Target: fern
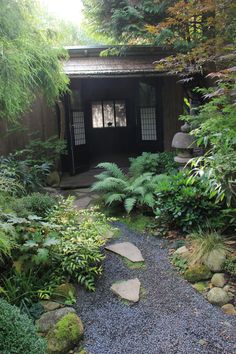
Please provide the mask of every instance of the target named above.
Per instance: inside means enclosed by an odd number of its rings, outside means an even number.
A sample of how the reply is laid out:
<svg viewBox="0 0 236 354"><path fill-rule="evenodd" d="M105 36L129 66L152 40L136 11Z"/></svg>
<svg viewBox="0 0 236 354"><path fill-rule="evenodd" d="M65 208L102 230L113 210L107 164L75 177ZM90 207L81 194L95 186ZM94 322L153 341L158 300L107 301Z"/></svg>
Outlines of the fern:
<svg viewBox="0 0 236 354"><path fill-rule="evenodd" d="M169 177L165 175L154 176L151 172L144 173L140 175L135 178L129 178L126 176L124 174L118 166L113 163L103 163L97 166L105 169L106 170L96 176L97 181L92 185L92 190L101 193L106 205L118 204L123 205L127 213L129 213L136 207L153 208L154 204L154 194L157 189L157 185L161 183Z"/></svg>
<svg viewBox="0 0 236 354"><path fill-rule="evenodd" d="M114 163L113 163L103 162L105 163L101 163L96 167L105 169L107 171L104 173L111 175L109 176L114 177L116 178L125 180L126 178L126 177L120 168Z"/></svg>
<svg viewBox="0 0 236 354"><path fill-rule="evenodd" d="M110 205L115 202L122 202L124 200L125 196L125 194L113 193L114 194L109 194L107 198L106 199L106 204L109 204Z"/></svg>
<svg viewBox="0 0 236 354"><path fill-rule="evenodd" d="M124 206L127 213L130 213L133 209L137 201L138 200L134 197L128 197L130 198L126 198L124 202Z"/></svg>

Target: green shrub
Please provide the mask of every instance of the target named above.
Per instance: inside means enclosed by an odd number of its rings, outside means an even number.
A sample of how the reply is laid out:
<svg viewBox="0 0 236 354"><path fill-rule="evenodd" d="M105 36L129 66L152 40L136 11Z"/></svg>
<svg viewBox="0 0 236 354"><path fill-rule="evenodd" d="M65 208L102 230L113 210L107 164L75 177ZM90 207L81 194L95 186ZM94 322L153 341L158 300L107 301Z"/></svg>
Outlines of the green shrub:
<svg viewBox="0 0 236 354"><path fill-rule="evenodd" d="M45 299L49 298L58 284L57 284L52 275L52 271L48 270L41 271L36 269L30 270L29 271L17 270L12 269L7 273L5 278L2 281L2 296L10 303L19 306L22 310L28 314L30 314L30 308L40 299Z"/></svg>
<svg viewBox="0 0 236 354"><path fill-rule="evenodd" d="M131 158L129 159L131 163L129 171L130 176L137 177L145 173L162 174L171 173L178 169L176 168L178 167L174 160L174 154L170 152L154 153L143 152L142 155L135 158Z"/></svg>
<svg viewBox="0 0 236 354"><path fill-rule="evenodd" d="M106 235L111 228L106 217L94 209L84 210L77 210L74 206L72 197L66 200L59 198L56 204L52 206L48 214L44 219L35 215L30 215L26 217L19 217L14 214L0 214L1 227L9 228L13 227L16 232L16 237L17 245L12 253L12 261L6 268L4 272L1 276L1 283L5 295L10 302L16 304L29 306L40 298L47 298L53 293L56 286L66 281L78 282L82 284L90 290L95 290L95 280L102 271L101 263L104 257L101 248L107 240ZM41 195L36 195L36 200L40 199ZM43 206L36 203L35 207ZM29 195L30 205L32 200ZM44 205L49 205L48 201L46 196L47 203ZM15 270L12 270L12 263ZM33 199L35 202L35 195Z"/></svg>
<svg viewBox="0 0 236 354"><path fill-rule="evenodd" d="M215 204L214 199L210 199L207 189L206 180L196 179L193 184L188 184L188 175L183 172L179 172L178 174L171 176L167 179L156 185L156 200L154 209L156 216L156 218L160 225L164 226L167 228L179 228L186 232L190 232L194 229L198 228L199 225L202 226L206 225L206 227L210 226L215 229L222 228L229 222L222 213L222 205L218 204Z"/></svg>
<svg viewBox="0 0 236 354"><path fill-rule="evenodd" d="M95 290L95 280L102 272L101 262L105 258L100 248L106 243L106 233L111 228L108 224L107 218L101 213L91 208L88 210L76 210L73 206L73 198L69 197L67 200L63 200L57 205L56 205L48 217L51 223L58 225L58 232L60 236L60 241L54 248L54 254L57 261L57 267L65 277L70 280L75 281L83 285L90 290Z"/></svg>
<svg viewBox="0 0 236 354"><path fill-rule="evenodd" d="M60 140L57 136L53 136L48 139L43 141L44 140L37 139L31 140L24 151L25 151L25 157L27 160L31 160L38 164L42 164L46 162L47 162L55 168L55 165L61 154L66 154L66 144L65 140Z"/></svg>
<svg viewBox="0 0 236 354"><path fill-rule="evenodd" d="M6 257L10 257L11 255L11 251L14 247L16 244L14 238L10 236L7 232L2 229L3 225L1 225L0 228L0 263L3 262L4 258Z"/></svg>
<svg viewBox="0 0 236 354"><path fill-rule="evenodd" d="M116 204L117 205L123 206L127 213L129 213L136 207L140 207L144 208L151 210L154 205L154 194L156 187L157 182L166 178L166 176L160 175L154 176L150 173L145 173L141 175L136 178L128 178L116 164L112 163L102 163L97 166L106 170L95 177L99 180L92 185L92 190L101 193L103 198L104 198L105 204L110 205Z"/></svg>
<svg viewBox="0 0 236 354"><path fill-rule="evenodd" d="M36 330L32 322L25 314L21 314L19 309L16 307L11 305L4 300L0 298L0 354L24 354L28 353L33 354L46 354L46 348L45 341L37 335Z"/></svg>
<svg viewBox="0 0 236 354"><path fill-rule="evenodd" d="M34 161L28 160L23 158L24 151L22 150L10 154L6 157L0 156L0 176L7 176L8 179L10 179L12 185L21 186L21 188L14 189L8 193L15 194L16 190L19 195L25 192L31 192L41 188L44 183L45 183L46 177L50 171L50 164L45 162L45 163L38 164Z"/></svg>
<svg viewBox="0 0 236 354"><path fill-rule="evenodd" d="M178 269L180 273L184 273L187 270L188 266L188 260L186 258L179 256L181 255L175 254L173 256L172 254L171 260L172 264Z"/></svg>
<svg viewBox="0 0 236 354"><path fill-rule="evenodd" d="M51 196L48 194L37 193L33 193L31 194L26 196L15 200L14 201L11 206L13 210L17 213L18 216L22 216L24 217L30 215L28 214L33 214L38 216L45 217L50 210L56 203L56 198Z"/></svg>
<svg viewBox="0 0 236 354"><path fill-rule="evenodd" d="M229 274L234 277L236 277L236 256L228 256L225 261L223 265L223 270Z"/></svg>

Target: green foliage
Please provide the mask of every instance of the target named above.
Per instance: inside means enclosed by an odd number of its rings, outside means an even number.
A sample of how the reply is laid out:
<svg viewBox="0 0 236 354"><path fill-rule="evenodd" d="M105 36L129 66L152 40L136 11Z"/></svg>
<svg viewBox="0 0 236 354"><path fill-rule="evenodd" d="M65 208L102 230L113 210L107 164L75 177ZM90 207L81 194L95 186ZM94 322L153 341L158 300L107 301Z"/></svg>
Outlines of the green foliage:
<svg viewBox="0 0 236 354"><path fill-rule="evenodd" d="M54 332L55 332L55 336L58 341L64 341L70 338L72 342L77 342L82 333L81 334L81 329L79 323L78 325L77 315L73 313L69 313L57 322Z"/></svg>
<svg viewBox="0 0 236 354"><path fill-rule="evenodd" d="M176 171L177 169L177 165L174 161L174 154L169 152L155 153L151 153L144 152L142 155L136 158L131 158L129 159L131 163L129 172L131 176L132 176L136 177L141 175L141 174L149 172L155 174L162 174L166 173L168 174Z"/></svg>
<svg viewBox="0 0 236 354"><path fill-rule="evenodd" d="M36 215L42 217L46 217L47 214L53 207L56 203L56 198L48 194L44 194L40 193L36 192L38 193L33 193L23 197L14 199L11 203L11 207L13 211L15 211L17 215L22 217L26 217L31 214Z"/></svg>
<svg viewBox="0 0 236 354"><path fill-rule="evenodd" d="M95 291L95 280L102 272L101 262L105 258L101 251L101 247L105 244L106 239L104 235L110 228L104 215L95 209L83 210L76 210L73 206L73 198L69 198L66 200L62 200L49 215L50 222L59 225L58 232L60 236L60 241L55 248L55 254L58 260L58 266L62 273L71 280L80 283L90 290Z"/></svg>
<svg viewBox="0 0 236 354"><path fill-rule="evenodd" d="M3 354L17 354L21 353L40 354L45 354L46 350L45 342L42 338L37 335L36 330L32 322L25 314L21 314L18 308L9 304L4 300L0 298L0 352Z"/></svg>
<svg viewBox="0 0 236 354"><path fill-rule="evenodd" d="M13 238L9 237L9 233L8 235L1 226L0 229L0 263L2 263L5 257L10 257L11 255L11 251L14 247L15 246L15 242Z"/></svg>
<svg viewBox="0 0 236 354"><path fill-rule="evenodd" d="M180 273L184 273L187 270L188 266L188 260L186 258L179 256L181 255L175 254L171 257L171 261L174 266L178 269Z"/></svg>
<svg viewBox="0 0 236 354"><path fill-rule="evenodd" d="M207 98L211 100L200 107L196 116L182 116L181 119L189 121L193 127L192 134L196 137L198 145L207 150L204 156L193 159L191 163L192 168L191 175L192 179L199 176L208 180L209 184L208 188L209 196L216 199L216 202L226 201L229 206L234 204L236 200L236 107L231 94L234 92L235 86L222 84L218 84L218 89L219 95L216 95L213 89L205 89L197 90Z"/></svg>
<svg viewBox="0 0 236 354"><path fill-rule="evenodd" d="M173 1L169 0L160 2L155 2L148 0L136 1L122 0L124 1L112 0L99 1L91 0L84 0L83 2L85 7L84 12L90 26L90 30L97 33L101 33L113 38L123 43L133 43L137 44L144 43L146 44L151 42L152 37L145 27L146 24L153 24L162 19L165 13L168 4Z"/></svg>
<svg viewBox="0 0 236 354"><path fill-rule="evenodd" d="M21 194L25 191L33 191L40 188L45 181L47 175L50 171L50 165L47 163L37 164L33 161L21 159L23 151L18 151L15 153L11 153L6 157L0 156L0 174L7 177L11 185L15 186L12 191L5 190L12 194L16 194L17 193Z"/></svg>
<svg viewBox="0 0 236 354"><path fill-rule="evenodd" d="M11 270L7 275L2 284L4 292L4 297L12 304L18 305L20 308L24 310L31 306L33 301L37 300L39 296L40 285L43 283L39 279L38 274L32 271L27 272Z"/></svg>
<svg viewBox="0 0 236 354"><path fill-rule="evenodd" d="M191 251L189 259L192 265L197 264L202 264L208 257L211 253L217 251L217 254L226 255L230 253L231 249L227 244L227 240L221 235L216 232L207 232L200 229L189 236L189 240Z"/></svg>
<svg viewBox="0 0 236 354"><path fill-rule="evenodd" d="M44 140L37 139L31 140L24 150L22 152L23 157L25 160L34 162L36 164L42 164L46 162L51 165L54 166L57 161L60 157L61 154L65 154L66 152L66 144L65 140L60 139L56 136L53 136L49 138L43 141Z"/></svg>
<svg viewBox="0 0 236 354"><path fill-rule="evenodd" d="M95 177L99 180L92 185L92 190L102 193L106 204L110 205L114 204L123 205L127 213L129 213L136 207L142 207L150 209L154 206L154 194L155 188L157 181L162 179L164 177L162 175L154 176L150 173L145 173L141 175L136 178L129 178L123 174L123 172L114 164L107 163L103 164L99 164L98 167L105 168L105 171Z"/></svg>
<svg viewBox="0 0 236 354"><path fill-rule="evenodd" d="M68 79L62 70L62 64L59 58L65 57L65 53L57 44L52 37L50 31L46 31L44 27L44 16L37 3L32 0L0 0L0 6L1 10L0 17L0 43L1 51L0 64L1 68L0 75L0 118L16 121L20 115L29 109L37 94L41 94L45 96L50 104L63 93L67 88Z"/></svg>
<svg viewBox="0 0 236 354"><path fill-rule="evenodd" d="M141 214L137 214L136 216L135 214L131 216L122 217L120 220L127 225L130 229L140 233L146 233L144 232L152 233L154 225L153 218L149 217L151 216L146 216Z"/></svg>
<svg viewBox="0 0 236 354"><path fill-rule="evenodd" d="M225 261L223 265L223 270L229 274L234 277L236 277L236 257L234 256L228 256Z"/></svg>
<svg viewBox="0 0 236 354"><path fill-rule="evenodd" d="M162 183L156 184L156 199L154 211L156 215L156 219L159 224L168 228L179 228L186 232L191 231L199 225L207 226L209 224L216 228L223 228L227 223L223 214L221 205L216 205L213 199L210 198L207 192L207 185L205 180L195 179L193 183L189 184L188 179L188 175L183 172L180 172L176 175L174 175L163 181Z"/></svg>

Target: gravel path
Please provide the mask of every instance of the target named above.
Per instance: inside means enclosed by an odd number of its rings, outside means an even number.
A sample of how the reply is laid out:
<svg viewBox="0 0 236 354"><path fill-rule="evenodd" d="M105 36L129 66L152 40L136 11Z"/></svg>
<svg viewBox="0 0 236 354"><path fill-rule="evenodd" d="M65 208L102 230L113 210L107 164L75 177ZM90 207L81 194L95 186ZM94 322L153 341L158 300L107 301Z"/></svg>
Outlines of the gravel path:
<svg viewBox="0 0 236 354"><path fill-rule="evenodd" d="M123 224L117 224L121 230L120 240L133 242L141 251L145 259L146 269L131 270L126 267L119 256L107 251L103 276L99 279L95 293L86 293L81 289L78 294L77 310L85 325L84 348L91 354L170 354L174 353L183 354L207 353L212 354L219 353L236 354L236 318L223 314L222 310L211 305L186 282L178 274L169 262L166 249L163 241L151 236L140 235L127 229ZM144 289L142 298L137 304L130 306L121 301L109 290L112 283L119 280L135 278L139 278Z"/></svg>

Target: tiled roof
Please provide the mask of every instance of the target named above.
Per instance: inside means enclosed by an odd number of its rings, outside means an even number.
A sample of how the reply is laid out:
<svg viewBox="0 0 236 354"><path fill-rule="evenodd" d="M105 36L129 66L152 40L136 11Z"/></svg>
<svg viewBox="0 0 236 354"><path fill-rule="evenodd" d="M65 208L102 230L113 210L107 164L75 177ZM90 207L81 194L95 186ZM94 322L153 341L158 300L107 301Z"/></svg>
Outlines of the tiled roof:
<svg viewBox="0 0 236 354"><path fill-rule="evenodd" d="M132 47L132 51L130 50L127 55L119 56L112 56L104 57L99 55L102 50L101 48L78 48L69 49L70 59L64 63L64 70L67 75L71 77L84 77L119 76L128 76L153 75L158 74L155 68L154 61L160 59L169 54L157 49L150 47L142 49L144 47Z"/></svg>

